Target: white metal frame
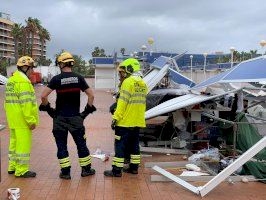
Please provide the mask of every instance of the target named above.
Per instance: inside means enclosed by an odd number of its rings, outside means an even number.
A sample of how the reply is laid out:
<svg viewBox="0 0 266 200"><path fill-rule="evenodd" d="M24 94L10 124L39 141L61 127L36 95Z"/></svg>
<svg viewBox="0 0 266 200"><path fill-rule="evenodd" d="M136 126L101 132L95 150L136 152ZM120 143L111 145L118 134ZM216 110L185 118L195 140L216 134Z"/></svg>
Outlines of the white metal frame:
<svg viewBox="0 0 266 200"><path fill-rule="evenodd" d="M158 172L177 183L182 186L195 193L199 195L199 193L202 197L206 195L223 181L228 177L235 171L253 157L259 152L266 147L266 135L242 155L231 164L227 167L221 172L207 183L204 186L196 187L192 185L172 174L157 166L154 166L153 169Z"/></svg>
<svg viewBox="0 0 266 200"><path fill-rule="evenodd" d="M0 74L0 83L5 85L7 82L7 78L5 77Z"/></svg>

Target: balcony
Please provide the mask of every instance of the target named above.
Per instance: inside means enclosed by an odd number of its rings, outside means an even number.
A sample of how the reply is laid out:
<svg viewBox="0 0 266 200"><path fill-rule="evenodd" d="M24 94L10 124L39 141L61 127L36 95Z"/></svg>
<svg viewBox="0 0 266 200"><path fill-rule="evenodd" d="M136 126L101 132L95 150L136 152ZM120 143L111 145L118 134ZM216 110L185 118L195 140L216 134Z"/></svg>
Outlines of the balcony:
<svg viewBox="0 0 266 200"><path fill-rule="evenodd" d="M0 38L0 44L12 45L13 47L15 45L14 42L10 42L5 40L1 40Z"/></svg>
<svg viewBox="0 0 266 200"><path fill-rule="evenodd" d="M4 47L0 47L0 51L13 52L15 52L14 49L9 49Z"/></svg>
<svg viewBox="0 0 266 200"><path fill-rule="evenodd" d="M7 35L2 33L0 33L0 37L3 37L13 39L13 37Z"/></svg>

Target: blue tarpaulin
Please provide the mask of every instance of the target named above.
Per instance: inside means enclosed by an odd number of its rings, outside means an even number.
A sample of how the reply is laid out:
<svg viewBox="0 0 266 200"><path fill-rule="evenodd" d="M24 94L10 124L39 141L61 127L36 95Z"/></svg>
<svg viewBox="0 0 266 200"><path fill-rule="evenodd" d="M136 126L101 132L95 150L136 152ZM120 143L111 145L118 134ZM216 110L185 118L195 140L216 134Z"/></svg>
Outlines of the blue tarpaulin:
<svg viewBox="0 0 266 200"><path fill-rule="evenodd" d="M173 81L178 84L183 84L188 86L191 87L195 86L195 82L194 82L181 74L171 68L169 68L169 78ZM170 64L169 59L169 58L162 56L157 59L151 64L153 67L161 69L163 67L167 64Z"/></svg>

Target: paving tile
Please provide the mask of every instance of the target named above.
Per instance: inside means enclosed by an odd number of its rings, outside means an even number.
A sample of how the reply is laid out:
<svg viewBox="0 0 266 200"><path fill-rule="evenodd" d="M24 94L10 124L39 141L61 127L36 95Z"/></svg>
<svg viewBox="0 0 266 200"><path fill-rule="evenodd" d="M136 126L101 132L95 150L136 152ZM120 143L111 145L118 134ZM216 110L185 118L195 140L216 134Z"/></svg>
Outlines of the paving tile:
<svg viewBox="0 0 266 200"><path fill-rule="evenodd" d="M72 164L71 171L72 180L62 180L58 177L60 170L56 154L57 150L52 133L52 121L46 113L40 113L40 124L38 128L33 131L33 137L31 157L31 169L37 171L37 177L34 179L19 179L7 174L8 149L9 135L8 128L0 132L1 146L1 151L2 179L0 185L0 199L6 199L8 188L17 187L21 188L21 200L28 199L67 200L65 199L90 200L100 199L111 200L137 199L150 200L186 200L201 199L200 197L174 183L152 183L150 180L150 174L156 174L153 170L144 168L144 162L157 161L173 161L180 160L183 156L167 156L163 154L155 154L151 157L142 158L142 164L138 175L123 174L123 178L114 178L104 177L103 171L107 169L111 169L111 159L106 162L93 158L92 165L96 170L96 175L88 177L80 177L81 169L79 165L76 147L71 137L68 138L68 147ZM111 116L108 111L111 104L114 101L110 93L106 90L97 90L95 93L95 104L97 108L97 112L85 119L85 123L87 138L87 143L92 154L98 148L109 153L113 152L114 133L110 128ZM233 199L236 200L266 200L266 185L261 183L238 183L230 185L224 182L203 198L209 200ZM0 108L0 124L7 124L2 106ZM3 105L4 93L4 88L0 85L0 106ZM35 87L38 100L40 103L40 95L43 88L42 86ZM81 97L82 100L81 107L84 107L86 103L86 97L83 93ZM50 100L54 106L55 95L53 92ZM88 81L93 84L93 79Z"/></svg>

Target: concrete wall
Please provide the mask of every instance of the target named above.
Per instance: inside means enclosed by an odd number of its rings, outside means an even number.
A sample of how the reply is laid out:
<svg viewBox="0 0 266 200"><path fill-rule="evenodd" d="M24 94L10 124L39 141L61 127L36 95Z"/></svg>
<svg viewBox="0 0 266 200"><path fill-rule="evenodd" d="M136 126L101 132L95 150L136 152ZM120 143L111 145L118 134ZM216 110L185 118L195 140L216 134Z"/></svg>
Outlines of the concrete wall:
<svg viewBox="0 0 266 200"><path fill-rule="evenodd" d="M116 72L115 68L106 68L102 67L98 68L96 66L95 71L95 89L114 89L116 85Z"/></svg>

